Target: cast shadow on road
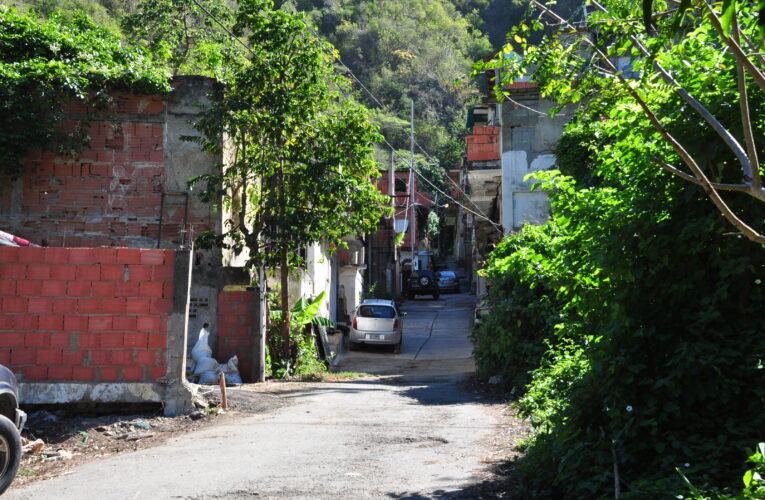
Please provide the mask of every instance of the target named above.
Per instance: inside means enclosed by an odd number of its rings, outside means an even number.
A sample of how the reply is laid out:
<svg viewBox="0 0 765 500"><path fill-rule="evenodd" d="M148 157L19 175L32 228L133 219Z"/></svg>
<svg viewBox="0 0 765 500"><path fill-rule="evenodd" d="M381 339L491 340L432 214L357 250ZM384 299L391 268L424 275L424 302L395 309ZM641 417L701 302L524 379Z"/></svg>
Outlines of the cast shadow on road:
<svg viewBox="0 0 765 500"><path fill-rule="evenodd" d="M331 393L344 394L351 394L374 391L385 391L386 389L380 386L385 383L378 380L354 380L354 381L334 383L325 383L312 385L309 387L301 386L297 386L293 389L286 388L282 388L274 394L281 398L298 398L320 394L327 394Z"/></svg>
<svg viewBox="0 0 765 500"><path fill-rule="evenodd" d="M388 391L390 386L398 388L399 394L404 397L412 400L412 404L432 406L446 406L468 404L491 404L496 402L493 397L473 386L470 379L463 379L455 381L453 376L446 376L435 380L424 380L417 378L410 380L405 377L395 377L362 379L345 382L317 384L306 387L301 385L294 388L283 388L278 391L277 396L284 399L296 399L315 396L319 394L360 394L358 393Z"/></svg>
<svg viewBox="0 0 765 500"><path fill-rule="evenodd" d="M461 385L466 385L467 381L460 384L456 384L450 381L442 381L422 382L414 381L410 383L403 382L404 385L410 386L404 390L402 395L415 400L417 404L429 406L454 405L467 404L480 404L485 402L485 396L476 391L471 390L467 387L458 387Z"/></svg>
<svg viewBox="0 0 765 500"><path fill-rule="evenodd" d="M387 498L402 500L483 500L506 499L511 498L511 489L513 485L512 474L515 464L514 460L507 460L493 465L487 469L491 477L487 479L471 484L457 490L439 490L427 492L391 492L386 495Z"/></svg>

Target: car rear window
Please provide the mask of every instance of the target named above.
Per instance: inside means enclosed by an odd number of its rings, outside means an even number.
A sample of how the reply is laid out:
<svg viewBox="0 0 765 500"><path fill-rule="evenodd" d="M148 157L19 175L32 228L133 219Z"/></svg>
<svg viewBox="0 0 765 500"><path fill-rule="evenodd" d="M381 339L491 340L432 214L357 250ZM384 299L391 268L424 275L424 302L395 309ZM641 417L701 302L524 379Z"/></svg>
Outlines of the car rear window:
<svg viewBox="0 0 765 500"><path fill-rule="evenodd" d="M367 318L395 318L395 312L393 308L388 306L369 305L359 307L359 316Z"/></svg>

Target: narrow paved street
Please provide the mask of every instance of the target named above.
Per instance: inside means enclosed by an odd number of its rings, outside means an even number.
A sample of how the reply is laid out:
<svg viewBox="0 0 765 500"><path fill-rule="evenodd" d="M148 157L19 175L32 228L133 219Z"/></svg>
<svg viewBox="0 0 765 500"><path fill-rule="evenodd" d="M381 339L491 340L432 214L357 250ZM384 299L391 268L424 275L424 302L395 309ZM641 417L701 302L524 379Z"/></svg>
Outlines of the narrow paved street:
<svg viewBox="0 0 765 500"><path fill-rule="evenodd" d="M499 405L488 404L466 379L472 370L471 347L467 337L472 317L472 295L444 295L440 301L422 299L405 303L405 341L400 355L374 348L344 354L338 369L380 375L342 383L268 383L255 387L256 397L277 398L288 403L262 414L227 419L218 425L173 439L160 446L87 464L66 475L8 491L8 498L100 498L173 498L177 499L256 498L356 499L363 498L477 498L474 485L486 479L487 463L497 456L497 440L508 440L518 432L510 419L502 416Z"/></svg>

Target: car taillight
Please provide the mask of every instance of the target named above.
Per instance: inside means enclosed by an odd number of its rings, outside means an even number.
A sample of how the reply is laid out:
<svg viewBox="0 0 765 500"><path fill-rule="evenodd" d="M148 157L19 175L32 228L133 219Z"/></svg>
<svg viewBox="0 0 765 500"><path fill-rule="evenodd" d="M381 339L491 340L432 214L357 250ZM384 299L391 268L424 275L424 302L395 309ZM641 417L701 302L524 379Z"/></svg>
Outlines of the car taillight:
<svg viewBox="0 0 765 500"><path fill-rule="evenodd" d="M398 328L398 319L394 319L393 330L394 328L394 330Z"/></svg>
<svg viewBox="0 0 765 500"><path fill-rule="evenodd" d="M359 329L358 328L357 318L354 318L352 323L352 327L355 329Z"/></svg>

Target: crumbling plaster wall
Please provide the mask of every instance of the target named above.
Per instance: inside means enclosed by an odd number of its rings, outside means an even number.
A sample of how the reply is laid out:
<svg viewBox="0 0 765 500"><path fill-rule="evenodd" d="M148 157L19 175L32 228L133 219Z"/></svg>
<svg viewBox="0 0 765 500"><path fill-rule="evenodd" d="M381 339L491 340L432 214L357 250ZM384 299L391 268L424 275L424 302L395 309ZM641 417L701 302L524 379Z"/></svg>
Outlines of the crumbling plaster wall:
<svg viewBox="0 0 765 500"><path fill-rule="evenodd" d="M162 245L170 247L176 242L188 247L189 241L207 230L221 231L220 207L201 202L197 194L204 186L189 187L188 182L191 178L216 171L223 157L200 151L200 145L183 138L200 135L193 125L210 101L210 94L216 92L218 84L213 79L197 76L185 76L174 79L173 90L166 99L164 146L165 154L165 194L162 218L175 224L169 226L172 234L163 235ZM219 328L218 321L219 293L225 285L231 283L248 284L248 278L235 272L223 272L221 268L221 250L195 250L191 258L192 276L187 353L193 347L204 324L208 324L210 335L210 346L215 349ZM172 232L172 227L182 232Z"/></svg>
<svg viewBox="0 0 765 500"><path fill-rule="evenodd" d="M555 164L554 149L571 116L571 109L566 109L552 117L549 113L554 106L552 102L541 98L538 88L534 86L527 86L509 90L513 100L502 104L502 182L500 220L506 234L519 229L526 223L539 224L545 222L549 215L549 203L545 192L531 192L533 178L523 181L527 174L552 168Z"/></svg>

